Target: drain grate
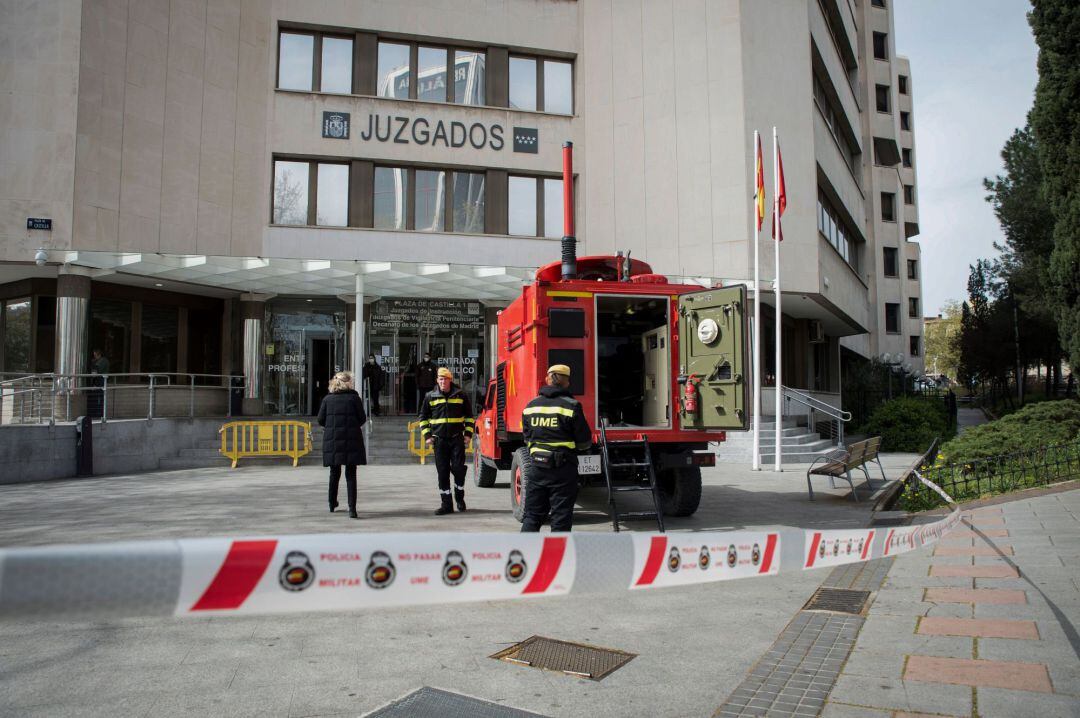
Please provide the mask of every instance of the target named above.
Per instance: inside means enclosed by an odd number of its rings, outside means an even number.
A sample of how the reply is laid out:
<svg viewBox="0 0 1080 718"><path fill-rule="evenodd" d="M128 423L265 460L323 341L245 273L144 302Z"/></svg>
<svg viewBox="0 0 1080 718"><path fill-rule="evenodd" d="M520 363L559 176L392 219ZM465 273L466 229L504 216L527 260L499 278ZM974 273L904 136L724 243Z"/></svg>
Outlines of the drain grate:
<svg viewBox="0 0 1080 718"><path fill-rule="evenodd" d="M863 612L871 591L854 590L822 587L817 589L803 609L811 611L830 611L859 615Z"/></svg>
<svg viewBox="0 0 1080 718"><path fill-rule="evenodd" d="M595 680L600 680L632 660L637 655L622 651L537 636L533 636L491 656L492 658Z"/></svg>
<svg viewBox="0 0 1080 718"><path fill-rule="evenodd" d="M545 718L541 715L426 686L369 714L364 718Z"/></svg>

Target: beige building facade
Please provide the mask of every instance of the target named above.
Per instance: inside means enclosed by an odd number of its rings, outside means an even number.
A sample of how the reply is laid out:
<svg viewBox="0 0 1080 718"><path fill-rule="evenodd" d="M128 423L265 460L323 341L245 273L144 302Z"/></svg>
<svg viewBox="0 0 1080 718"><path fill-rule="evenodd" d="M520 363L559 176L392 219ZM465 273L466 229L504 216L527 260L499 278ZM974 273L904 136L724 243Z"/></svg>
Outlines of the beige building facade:
<svg viewBox="0 0 1080 718"><path fill-rule="evenodd" d="M781 252L785 385L839 394L846 366L875 357L922 372L919 256L911 70L894 52L891 0L801 0L776 4L737 0L464 0L443 6L402 1L312 3L299 0L52 0L5 6L0 21L0 286L3 372L85 373L99 348L115 373L238 374L248 381L244 409L250 413L307 414L317 406L320 377L372 353L385 372L381 403L388 412L410 412L416 405L412 369L425 355L456 368L474 385L488 375L494 317L539 266L558 259L561 224L561 146L573 141L579 255L629 251L659 272L703 283L748 281L753 277L753 131L763 133L768 197L772 201L771 130L780 133L788 201ZM773 243L767 221L760 243L766 384L771 378Z"/></svg>

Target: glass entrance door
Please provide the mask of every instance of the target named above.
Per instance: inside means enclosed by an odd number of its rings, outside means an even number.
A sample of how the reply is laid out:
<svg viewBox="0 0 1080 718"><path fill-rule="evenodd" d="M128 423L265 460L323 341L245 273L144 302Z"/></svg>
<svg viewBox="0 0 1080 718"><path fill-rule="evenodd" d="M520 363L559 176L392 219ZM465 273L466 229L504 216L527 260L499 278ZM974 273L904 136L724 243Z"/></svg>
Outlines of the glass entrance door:
<svg viewBox="0 0 1080 718"><path fill-rule="evenodd" d="M266 412L271 415L311 416L317 413L323 397L328 393L328 383L333 374L344 366L347 348L344 303L334 300L279 299L271 301L268 307L268 318L264 341L265 366L263 399Z"/></svg>

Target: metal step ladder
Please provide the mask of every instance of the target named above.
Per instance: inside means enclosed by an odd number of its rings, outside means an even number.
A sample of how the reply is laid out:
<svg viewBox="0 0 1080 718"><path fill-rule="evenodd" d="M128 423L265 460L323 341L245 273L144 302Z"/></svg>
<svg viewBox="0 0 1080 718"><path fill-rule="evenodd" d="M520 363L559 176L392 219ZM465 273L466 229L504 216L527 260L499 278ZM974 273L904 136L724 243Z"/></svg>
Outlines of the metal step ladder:
<svg viewBox="0 0 1080 718"><path fill-rule="evenodd" d="M603 468L608 494L609 511L615 533L620 531L619 520L652 518L656 519L659 532L665 532L660 494L649 443L646 434L639 440L609 442L606 436L606 419L602 418L600 422L600 444ZM617 506L616 497L618 493L650 491L652 496L654 511L640 511L620 512ZM640 452L642 460L623 461L613 464L610 458L609 446L617 448L619 454ZM626 474L632 482L628 485L615 485L613 474ZM641 483L641 476L644 472L648 479L648 484Z"/></svg>

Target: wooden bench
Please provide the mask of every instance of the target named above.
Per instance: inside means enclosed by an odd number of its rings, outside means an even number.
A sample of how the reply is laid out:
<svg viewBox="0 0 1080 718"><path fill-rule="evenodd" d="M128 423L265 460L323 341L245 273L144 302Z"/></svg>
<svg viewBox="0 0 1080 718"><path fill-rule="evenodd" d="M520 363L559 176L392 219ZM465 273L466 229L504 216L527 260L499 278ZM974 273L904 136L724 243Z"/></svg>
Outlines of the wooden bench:
<svg viewBox="0 0 1080 718"><path fill-rule="evenodd" d="M855 502L859 500L850 474L852 469L859 468L864 472L868 486L873 490L872 483L866 465L872 461L877 463L882 474L883 483L887 480L879 456L881 437L873 437L850 445L845 449L838 449L825 456L815 459L807 473L807 482L810 500L814 499L810 475L823 475L829 478L831 488L835 488L834 478L843 477L849 482ZM818 466L819 461L824 462Z"/></svg>

